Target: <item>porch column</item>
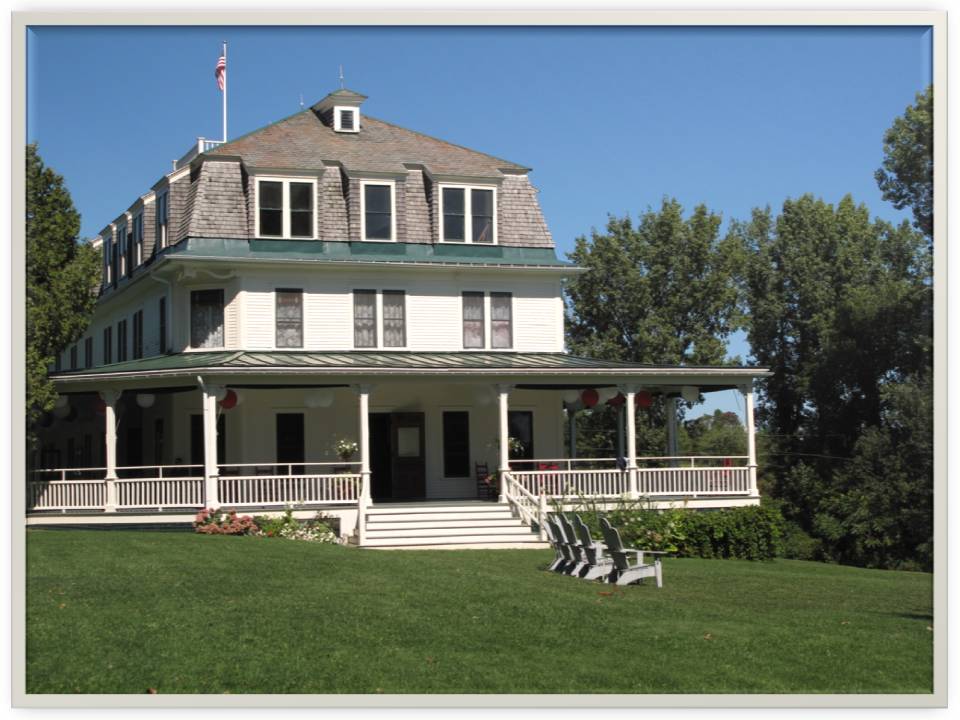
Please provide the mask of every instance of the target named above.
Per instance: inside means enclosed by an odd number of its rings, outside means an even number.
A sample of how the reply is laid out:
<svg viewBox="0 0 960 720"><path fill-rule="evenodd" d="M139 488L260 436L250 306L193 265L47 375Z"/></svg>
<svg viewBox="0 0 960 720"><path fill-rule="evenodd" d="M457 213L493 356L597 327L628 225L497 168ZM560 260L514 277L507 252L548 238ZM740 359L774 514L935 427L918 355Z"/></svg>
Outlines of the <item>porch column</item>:
<svg viewBox="0 0 960 720"><path fill-rule="evenodd" d="M758 496L757 479L757 467L754 412L754 396L752 384L750 385L743 385L740 389L744 396L745 402L746 427L748 454L748 461L750 480L750 489L751 495Z"/></svg>
<svg viewBox="0 0 960 720"><path fill-rule="evenodd" d="M105 512L115 512L117 507L117 497L115 480L117 480L116 465L117 427L117 415L116 410L122 391L115 390L100 391L99 395L105 405L105 463L106 467L105 478L105 487L106 491Z"/></svg>
<svg viewBox="0 0 960 720"><path fill-rule="evenodd" d="M636 449L636 424L635 409L636 387L630 386L622 390L625 396L624 411L626 415L627 435L626 439L627 451L628 496L635 500L638 496L638 481Z"/></svg>
<svg viewBox="0 0 960 720"><path fill-rule="evenodd" d="M500 475L510 470L509 459L509 396L510 386L500 384L496 388L498 394L499 412L499 471ZM499 498L499 502L506 502L506 497L503 491L503 483L501 478L501 488Z"/></svg>
<svg viewBox="0 0 960 720"><path fill-rule="evenodd" d="M218 479L219 471L217 453L217 396L224 389L218 386L202 384L201 387L202 395L204 454L205 507L213 509L219 508L218 485Z"/></svg>
<svg viewBox="0 0 960 720"><path fill-rule="evenodd" d="M369 395L373 386L367 385L358 385L357 390L359 405L358 413L359 431L361 488L359 501L359 505L364 508L369 506L371 502L370 475L369 406Z"/></svg>

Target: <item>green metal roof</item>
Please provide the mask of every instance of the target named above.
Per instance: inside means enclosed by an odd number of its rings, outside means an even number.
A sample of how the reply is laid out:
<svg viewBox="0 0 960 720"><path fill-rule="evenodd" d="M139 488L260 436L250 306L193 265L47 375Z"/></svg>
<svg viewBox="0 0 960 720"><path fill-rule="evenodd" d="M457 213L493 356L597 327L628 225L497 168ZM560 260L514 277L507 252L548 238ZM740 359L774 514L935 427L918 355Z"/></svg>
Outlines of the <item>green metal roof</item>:
<svg viewBox="0 0 960 720"><path fill-rule="evenodd" d="M420 263L450 265L482 265L561 268L575 269L574 265L558 259L552 247L520 247L500 245L404 243L396 242L289 240L255 240L216 238L189 238L165 250L165 254L182 257L245 260L386 263Z"/></svg>
<svg viewBox="0 0 960 720"><path fill-rule="evenodd" d="M556 371L561 374L569 372L598 371L609 373L638 371L693 372L732 372L753 376L764 375L765 371L753 368L727 367L662 366L594 359L561 353L359 351L327 352L294 351L213 351L209 352L190 352L152 357L100 366L89 369L54 373L51 378L66 381L76 377L115 375L136 375L169 371L212 370L235 371L308 370L359 373L383 371L397 371L434 373L438 371L502 371L506 373L532 371Z"/></svg>

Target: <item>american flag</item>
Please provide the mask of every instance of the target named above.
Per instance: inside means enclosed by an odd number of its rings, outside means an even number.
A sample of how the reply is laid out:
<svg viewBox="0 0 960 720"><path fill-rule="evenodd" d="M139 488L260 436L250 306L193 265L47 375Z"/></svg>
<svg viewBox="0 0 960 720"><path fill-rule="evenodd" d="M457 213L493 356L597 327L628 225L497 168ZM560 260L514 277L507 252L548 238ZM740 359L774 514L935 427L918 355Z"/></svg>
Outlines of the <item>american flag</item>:
<svg viewBox="0 0 960 720"><path fill-rule="evenodd" d="M221 55L217 63L215 70L215 76L218 87L221 91L224 90L225 83L226 61L225 57Z"/></svg>

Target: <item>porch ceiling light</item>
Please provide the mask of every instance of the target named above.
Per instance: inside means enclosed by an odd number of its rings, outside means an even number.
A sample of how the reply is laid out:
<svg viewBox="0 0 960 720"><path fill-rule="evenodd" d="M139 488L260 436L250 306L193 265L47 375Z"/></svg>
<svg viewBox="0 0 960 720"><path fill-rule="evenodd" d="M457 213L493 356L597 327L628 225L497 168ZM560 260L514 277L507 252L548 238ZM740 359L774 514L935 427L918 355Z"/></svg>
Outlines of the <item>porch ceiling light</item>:
<svg viewBox="0 0 960 720"><path fill-rule="evenodd" d="M69 397L65 395L59 395L56 399L54 404L54 408L57 409L65 407L69 404Z"/></svg>
<svg viewBox="0 0 960 720"><path fill-rule="evenodd" d="M601 403L605 403L614 398L618 393L617 388L613 387L609 387L607 388L601 388L598 392L599 399L598 402Z"/></svg>
<svg viewBox="0 0 960 720"><path fill-rule="evenodd" d="M62 404L55 404L52 413L56 418L62 419L66 418L71 412L71 407L65 397L61 396L58 400L62 398L65 402Z"/></svg>
<svg viewBox="0 0 960 720"><path fill-rule="evenodd" d="M136 396L136 401L139 407L146 409L152 407L154 404L156 396L151 393L138 393Z"/></svg>
<svg viewBox="0 0 960 720"><path fill-rule="evenodd" d="M700 394L699 387L689 386L684 386L681 390L681 395L684 401L692 404L699 401Z"/></svg>
<svg viewBox="0 0 960 720"><path fill-rule="evenodd" d="M333 395L331 391L327 390L315 390L305 394L304 401L305 405L309 408L313 408L328 407L332 405L333 399Z"/></svg>
<svg viewBox="0 0 960 720"><path fill-rule="evenodd" d="M580 398L580 393L576 390L568 390L563 393L562 396L563 401L568 405L572 405L576 403Z"/></svg>

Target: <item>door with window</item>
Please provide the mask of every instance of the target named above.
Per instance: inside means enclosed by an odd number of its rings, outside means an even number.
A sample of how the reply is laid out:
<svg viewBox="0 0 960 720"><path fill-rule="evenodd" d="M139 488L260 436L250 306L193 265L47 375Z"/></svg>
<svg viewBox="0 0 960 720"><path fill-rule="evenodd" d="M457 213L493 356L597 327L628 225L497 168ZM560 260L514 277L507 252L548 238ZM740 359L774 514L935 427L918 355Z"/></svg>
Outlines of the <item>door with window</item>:
<svg viewBox="0 0 960 720"><path fill-rule="evenodd" d="M424 417L423 413L370 413L370 426L371 496L375 500L422 498L426 496L426 479Z"/></svg>

